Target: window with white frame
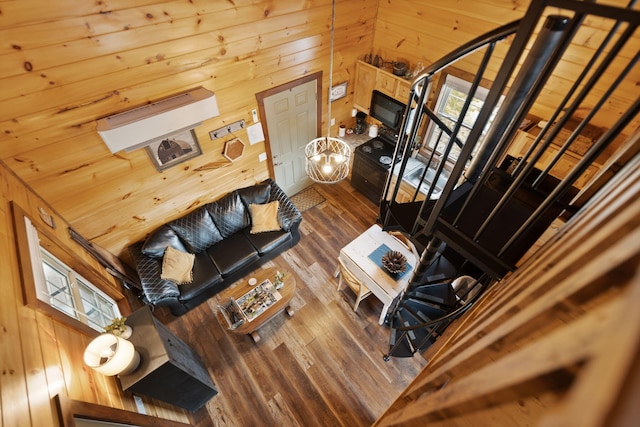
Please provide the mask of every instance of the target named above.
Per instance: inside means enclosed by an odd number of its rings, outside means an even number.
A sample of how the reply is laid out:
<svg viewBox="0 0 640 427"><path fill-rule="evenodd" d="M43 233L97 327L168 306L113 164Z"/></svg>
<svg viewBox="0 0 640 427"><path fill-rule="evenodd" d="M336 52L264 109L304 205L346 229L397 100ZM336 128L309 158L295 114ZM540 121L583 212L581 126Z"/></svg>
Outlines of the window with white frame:
<svg viewBox="0 0 640 427"><path fill-rule="evenodd" d="M447 75L446 80L439 93L435 108L436 115L452 130L458 120L471 88L471 83L452 75ZM488 88L478 87L465 116L457 136L459 141L464 144L479 114L488 93ZM431 122L430 128L425 137L427 149L431 151L435 150L438 155L443 155L450 137L440 128ZM461 147L455 144L449 153L448 160L452 162L456 161L460 153ZM494 110L485 129L485 133L494 119L502 101L502 97ZM478 143L474 149L474 153L482 145Z"/></svg>
<svg viewBox="0 0 640 427"><path fill-rule="evenodd" d="M121 315L116 301L107 295L45 249L40 246L37 230L25 216L25 223L27 231L37 298L41 301L72 318L77 320L100 332L116 317Z"/></svg>

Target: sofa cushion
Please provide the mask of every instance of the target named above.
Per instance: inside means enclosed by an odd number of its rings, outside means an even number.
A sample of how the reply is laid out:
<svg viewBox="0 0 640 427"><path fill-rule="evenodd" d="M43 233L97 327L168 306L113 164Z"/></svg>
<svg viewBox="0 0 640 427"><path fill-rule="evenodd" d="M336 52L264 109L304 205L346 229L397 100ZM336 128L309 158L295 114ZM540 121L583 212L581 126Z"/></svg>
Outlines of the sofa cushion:
<svg viewBox="0 0 640 427"><path fill-rule="evenodd" d="M175 298L180 295L180 291L175 283L161 279L161 259L150 257L145 255L141 252L142 242L130 245L129 251L135 263L145 297L150 304L154 304L166 298Z"/></svg>
<svg viewBox="0 0 640 427"><path fill-rule="evenodd" d="M180 291L179 299L182 301L187 301L198 296L205 290L222 282L222 277L206 252L202 252L194 256L193 277L193 281L188 284L184 284L179 287Z"/></svg>
<svg viewBox="0 0 640 427"><path fill-rule="evenodd" d="M180 251L187 252L186 248L179 238L175 231L165 224L157 229L150 235L148 237L142 246L141 252L146 255L155 258L161 258L163 257L167 247L171 247Z"/></svg>
<svg viewBox="0 0 640 427"><path fill-rule="evenodd" d="M292 239L291 233L283 231L283 230L267 232L255 234L251 234L248 229L244 230L245 235L261 256L277 248L281 245L288 244Z"/></svg>
<svg viewBox="0 0 640 427"><path fill-rule="evenodd" d="M250 230L251 234L255 234L272 231L276 231L282 229L278 221L278 213L279 203L276 199L276 201L264 204L251 204L250 209L251 221L252 225Z"/></svg>
<svg viewBox="0 0 640 427"><path fill-rule="evenodd" d="M193 278L192 270L194 262L194 255L186 252L177 250L169 246L166 250L163 260L161 276L162 279L169 280L179 285L192 282Z"/></svg>
<svg viewBox="0 0 640 427"><path fill-rule="evenodd" d="M213 221L223 237L225 238L250 225L245 212L246 210L238 192L233 192L214 202L210 203L205 206Z"/></svg>
<svg viewBox="0 0 640 427"><path fill-rule="evenodd" d="M212 246L206 251L216 267L223 277L230 275L244 266L258 259L259 256L257 251L243 233L235 233L222 241Z"/></svg>
<svg viewBox="0 0 640 427"><path fill-rule="evenodd" d="M279 200L279 205L278 216L279 222L283 230L290 231L294 226L297 228L302 219L301 213L291 200L278 185L272 185L269 200L272 201Z"/></svg>
<svg viewBox="0 0 640 427"><path fill-rule="evenodd" d="M261 183L255 185L236 190L247 207L252 203L259 204L263 204L268 202L271 190L271 183Z"/></svg>
<svg viewBox="0 0 640 427"><path fill-rule="evenodd" d="M169 225L180 237L185 242L187 247L187 251L195 254L199 253L223 239L223 238L213 221L205 207L203 206L182 217L170 222Z"/></svg>

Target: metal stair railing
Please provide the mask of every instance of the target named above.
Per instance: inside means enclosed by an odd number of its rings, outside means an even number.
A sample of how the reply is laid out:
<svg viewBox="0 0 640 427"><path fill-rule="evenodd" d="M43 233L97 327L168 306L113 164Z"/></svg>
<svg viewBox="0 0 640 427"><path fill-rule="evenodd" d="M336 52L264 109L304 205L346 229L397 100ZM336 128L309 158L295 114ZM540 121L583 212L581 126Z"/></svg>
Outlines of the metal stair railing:
<svg viewBox="0 0 640 427"><path fill-rule="evenodd" d="M441 253L443 244L459 253L493 280L498 280L506 272L515 269L515 262L537 239L538 233L562 212L576 213L587 199L573 196L577 193L574 184L619 135L630 130L640 111L640 98L621 105L619 118L587 150L561 180L550 173L614 93L631 78L640 58L640 54L629 42L637 37L640 15L633 0L624 8L599 4L595 1L559 0L542 0L531 3L523 19L508 24L469 42L426 69L413 80L393 161L382 195L380 217L383 228L399 226L396 210L402 204L396 200L408 161L429 126L437 128L440 133L436 145L444 140L441 158L436 158L434 149L421 176L423 182L430 166L435 172L411 230L405 230L415 242L419 238L427 242L407 289L419 287L425 273ZM576 77L540 132L522 158L502 170L500 165L520 124L536 103L584 22L589 16L597 16L611 26L582 69L574 70ZM426 104L434 76L462 58L477 52L483 54L459 118L450 128ZM419 324L393 327L394 314L403 308L407 295L405 291L389 315L395 338L385 360L406 340L415 353L423 347L437 326L451 320L466 311L480 296L443 317ZM490 62L494 57L496 43L511 35L515 35L469 134L463 143L459 137L462 122ZM522 199L523 194L536 200L529 214L516 222L503 241L492 235L515 203ZM465 227L465 220L476 213L479 199L489 184L495 181L497 175L503 180L496 199L474 228ZM584 115L565 142L555 144L561 148L542 166L538 166L569 121L577 116L578 111ZM455 145L460 146L460 153L441 192L435 197L434 188L444 170L448 155ZM411 337L420 328L429 332L421 343L412 342ZM503 93L506 97L489 129L487 124ZM593 91L597 85L600 96L593 102ZM534 30L541 22L542 30L534 36ZM416 201L420 188L418 184L412 200ZM547 15L549 8L562 15ZM523 64L516 73L519 60Z"/></svg>
<svg viewBox="0 0 640 427"><path fill-rule="evenodd" d="M414 350L413 352L423 350L423 347L434 332L437 326L446 322L451 322L468 310L481 298L488 286L487 284L483 283L487 279L486 276L477 280L476 283L482 283L482 289L470 299L462 304L454 310L438 318L420 324L412 325L408 325L393 328L396 335L395 340L388 352L383 357L384 361L389 361L395 350L402 344L403 340L407 339ZM422 341L416 345L411 339L410 336L413 332L421 329L425 329L430 331ZM399 331L401 336L396 336Z"/></svg>
<svg viewBox="0 0 640 427"><path fill-rule="evenodd" d="M399 178L404 175L408 161L417 141L425 136L420 134L423 127L423 115L427 116L438 129L440 133L437 143L439 147L443 134L449 137L443 148L444 153L437 159L435 154L437 150L433 150L425 169L425 174L430 167L437 170L431 184L437 183L444 170L448 155L455 144L461 147L464 145L458 137L462 122L483 77L486 67L494 53L495 45L514 33L519 26L520 20L510 23L468 42L445 57L429 66L413 79L407 105L404 114L405 118L400 129L392 164L390 170L397 170ZM463 58L484 48L488 49L477 72L467 100L460 115L460 119L451 130L426 104L431 87L432 80L435 75ZM382 194L384 212L379 213L384 227L389 226L394 212L387 207L397 204L396 199L402 180L398 178L392 188L393 174L389 173ZM429 200L433 194L435 185L431 185L425 201ZM420 218L426 205L424 202L417 218ZM416 199L420 186L417 186L413 199ZM412 230L403 230L412 234Z"/></svg>

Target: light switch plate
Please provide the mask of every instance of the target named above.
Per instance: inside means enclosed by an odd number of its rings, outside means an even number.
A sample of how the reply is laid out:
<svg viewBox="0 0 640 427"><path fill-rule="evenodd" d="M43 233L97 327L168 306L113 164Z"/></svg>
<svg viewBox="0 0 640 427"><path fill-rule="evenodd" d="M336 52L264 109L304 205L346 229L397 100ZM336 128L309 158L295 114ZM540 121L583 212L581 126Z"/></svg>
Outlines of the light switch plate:
<svg viewBox="0 0 640 427"><path fill-rule="evenodd" d="M253 124L258 123L258 116L256 108L255 110L254 108L251 112L253 120Z"/></svg>
<svg viewBox="0 0 640 427"><path fill-rule="evenodd" d="M258 157L260 162L266 161L267 157L266 153L262 152L264 153L260 153Z"/></svg>
<svg viewBox="0 0 640 427"><path fill-rule="evenodd" d="M141 414L146 414L146 410L144 406L144 404L141 397L136 395L133 396L136 405L137 411Z"/></svg>

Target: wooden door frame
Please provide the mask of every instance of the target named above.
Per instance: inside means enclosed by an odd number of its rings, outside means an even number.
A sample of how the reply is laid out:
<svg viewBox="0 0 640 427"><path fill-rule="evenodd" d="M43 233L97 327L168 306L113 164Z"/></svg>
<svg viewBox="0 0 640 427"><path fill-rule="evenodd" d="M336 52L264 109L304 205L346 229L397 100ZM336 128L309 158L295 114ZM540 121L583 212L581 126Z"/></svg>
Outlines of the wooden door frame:
<svg viewBox="0 0 640 427"><path fill-rule="evenodd" d="M315 80L317 85L317 100L316 136L320 135L322 119L322 71L316 72L286 83L260 92L255 95L258 103L259 115L262 119L261 123L265 139L265 150L267 155L269 175L275 181L275 175L266 115L264 107L264 98L277 94L295 87Z"/></svg>

